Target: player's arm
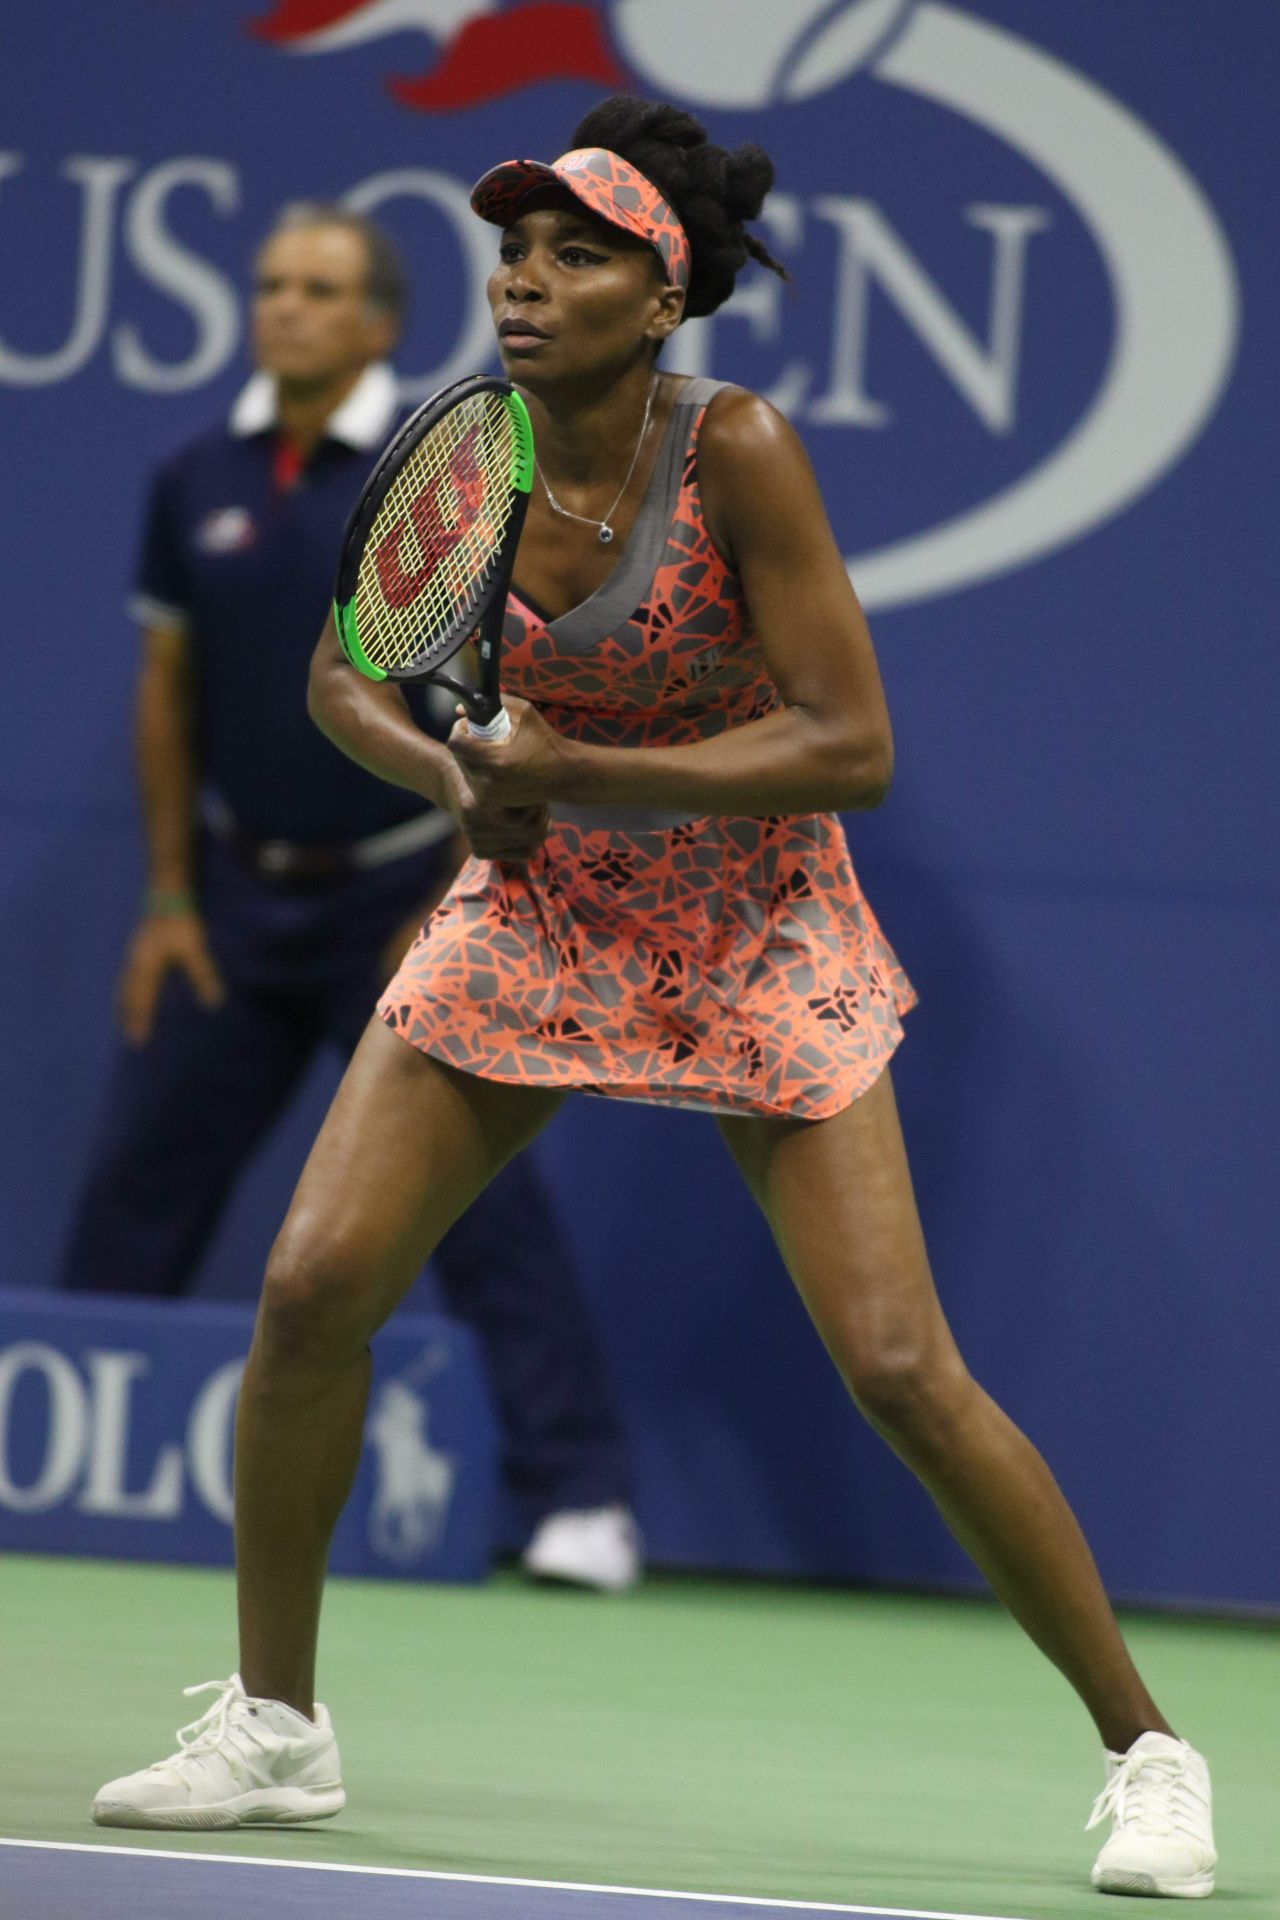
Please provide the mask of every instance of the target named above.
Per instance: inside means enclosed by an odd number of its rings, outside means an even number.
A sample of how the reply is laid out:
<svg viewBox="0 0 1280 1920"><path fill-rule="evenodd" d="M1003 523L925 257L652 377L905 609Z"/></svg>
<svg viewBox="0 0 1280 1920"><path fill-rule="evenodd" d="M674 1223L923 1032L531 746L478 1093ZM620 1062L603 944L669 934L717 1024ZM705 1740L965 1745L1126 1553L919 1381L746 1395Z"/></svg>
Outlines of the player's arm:
<svg viewBox="0 0 1280 1920"><path fill-rule="evenodd" d="M224 998L224 989L208 946L198 900L195 866L195 839L198 780L194 741L194 714L189 641L180 626L144 625L135 712L135 753L147 856L148 881L142 917L129 945L117 992L119 1018L129 1039L141 1044L150 1036L159 995L170 970L184 973L199 1002L213 1008Z"/></svg>
<svg viewBox="0 0 1280 1920"><path fill-rule="evenodd" d="M415 723L401 689L390 680L376 683L353 671L343 654L331 612L312 657L306 702L311 719L340 751L380 779L418 794L435 806L446 806L450 755Z"/></svg>
<svg viewBox="0 0 1280 1920"><path fill-rule="evenodd" d="M699 450L700 483L711 537L741 578L753 627L769 673L784 705L781 712L754 724L760 731L744 746L767 780L813 779L831 795L822 805L843 810L874 807L884 799L893 775L893 744L889 715L871 637L804 446L788 420L758 396L738 390L724 395L707 413Z"/></svg>
<svg viewBox="0 0 1280 1920"><path fill-rule="evenodd" d="M698 813L770 814L869 808L883 800L892 774L892 736L870 635L830 527L812 468L796 433L778 412L755 395L737 391L721 395L708 411L699 443L699 477L709 531L742 580L754 632L782 704L776 712L711 738L682 746L621 749L545 740L543 726L513 702L516 732L504 749L473 749L457 731L450 744L481 789L525 799L535 792L582 804L652 805ZM528 771L521 780L521 734L527 730ZM477 761L489 769L489 788Z"/></svg>
<svg viewBox="0 0 1280 1920"><path fill-rule="evenodd" d="M312 657L307 700L310 718L341 752L381 779L415 793L452 814L472 851L482 858L525 860L545 838L548 812L543 804L515 806L479 802L448 749L416 724L401 689L390 681L377 683L354 671L343 654L331 613Z"/></svg>

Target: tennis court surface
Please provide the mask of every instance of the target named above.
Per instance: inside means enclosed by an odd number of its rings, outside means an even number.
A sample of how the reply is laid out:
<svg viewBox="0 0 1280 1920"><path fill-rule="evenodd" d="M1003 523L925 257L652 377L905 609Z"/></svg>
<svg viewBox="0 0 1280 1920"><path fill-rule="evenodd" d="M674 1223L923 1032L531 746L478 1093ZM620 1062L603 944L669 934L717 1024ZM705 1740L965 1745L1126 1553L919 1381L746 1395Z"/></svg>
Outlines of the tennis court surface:
<svg viewBox="0 0 1280 1920"><path fill-rule="evenodd" d="M439 1920L569 1920L576 1914L607 1920L763 1920L790 1914L849 1916L884 1914L888 1909L731 1899L720 1896L478 1877L435 1875L404 1870L257 1862L243 1856L223 1855L214 1861L186 1855L111 1848L63 1849L32 1843L3 1843L20 1862L26 1856L28 1889L23 1913L35 1920L69 1920L70 1915L96 1915L98 1920L131 1920L138 1914L181 1914L184 1920L220 1920L232 1907L270 1905L274 1913L340 1920L357 1913L373 1920L420 1920L425 1914ZM967 1916L916 1914L902 1920L967 1920Z"/></svg>
<svg viewBox="0 0 1280 1920"><path fill-rule="evenodd" d="M659 1577L619 1600L532 1590L506 1576L477 1589L334 1581L325 1606L321 1686L339 1733L349 1805L338 1819L313 1829L245 1830L219 1836L97 1830L87 1806L101 1780L172 1751L174 1729L197 1710L180 1688L230 1671L234 1611L231 1578L222 1572L16 1557L2 1564L6 1724L0 1767L0 1917L17 1920L212 1920L255 1909L325 1920L765 1920L791 1913L1051 1920L1130 1913L1088 1887L1095 1837L1082 1831L1101 1768L1091 1727L1063 1683L991 1604ZM1280 1767L1280 1633L1273 1627L1131 1614L1124 1629L1170 1718L1208 1751L1215 1770L1221 1864L1217 1901L1245 1920L1280 1920L1273 1794Z"/></svg>

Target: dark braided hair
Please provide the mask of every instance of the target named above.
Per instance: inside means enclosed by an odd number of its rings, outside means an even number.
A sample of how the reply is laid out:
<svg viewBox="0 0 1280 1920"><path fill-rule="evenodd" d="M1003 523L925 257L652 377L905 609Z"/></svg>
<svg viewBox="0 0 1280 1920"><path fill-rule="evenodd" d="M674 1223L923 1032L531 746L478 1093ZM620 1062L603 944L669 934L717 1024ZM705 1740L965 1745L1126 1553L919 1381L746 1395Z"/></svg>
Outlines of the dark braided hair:
<svg viewBox="0 0 1280 1920"><path fill-rule="evenodd" d="M733 292L737 275L750 257L785 280L790 275L755 235L747 232L743 222L756 219L775 178L773 163L761 147L747 142L731 152L708 141L704 127L692 116L673 106L616 94L594 107L577 126L569 148L601 147L619 154L652 182L677 214L688 236L691 252L691 273L684 316L703 316L716 310Z"/></svg>

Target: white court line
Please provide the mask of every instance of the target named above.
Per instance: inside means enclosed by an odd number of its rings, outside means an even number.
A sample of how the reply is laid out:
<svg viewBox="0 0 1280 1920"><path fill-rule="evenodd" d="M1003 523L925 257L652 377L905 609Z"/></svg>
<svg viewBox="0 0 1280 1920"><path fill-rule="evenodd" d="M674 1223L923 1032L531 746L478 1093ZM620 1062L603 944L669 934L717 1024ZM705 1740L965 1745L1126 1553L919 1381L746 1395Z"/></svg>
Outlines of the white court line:
<svg viewBox="0 0 1280 1920"><path fill-rule="evenodd" d="M763 1910L837 1915L876 1916L878 1920L1014 1920L1015 1917L863 1905L844 1905L792 1900L772 1900L754 1896L675 1891L591 1883L579 1883L426 1870L359 1865L152 1848L143 1846L51 1842L0 1837L0 1847L23 1848L181 1861L356 1874L527 1890L613 1896L746 1907Z"/></svg>

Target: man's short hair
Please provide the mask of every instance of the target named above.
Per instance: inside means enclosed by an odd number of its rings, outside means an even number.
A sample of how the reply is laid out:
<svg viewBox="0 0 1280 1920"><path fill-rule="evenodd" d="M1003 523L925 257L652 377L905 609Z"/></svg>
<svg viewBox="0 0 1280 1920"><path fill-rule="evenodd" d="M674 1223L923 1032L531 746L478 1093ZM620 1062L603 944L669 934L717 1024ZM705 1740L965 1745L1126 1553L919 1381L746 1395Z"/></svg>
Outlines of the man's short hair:
<svg viewBox="0 0 1280 1920"><path fill-rule="evenodd" d="M279 232L336 227L356 234L364 243L368 265L366 290L369 301L399 323L403 321L408 299L408 280L399 251L385 231L371 220L337 203L303 200L290 203L283 207L263 241L263 246Z"/></svg>

